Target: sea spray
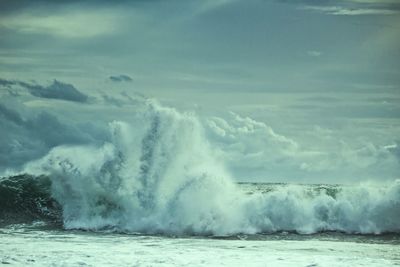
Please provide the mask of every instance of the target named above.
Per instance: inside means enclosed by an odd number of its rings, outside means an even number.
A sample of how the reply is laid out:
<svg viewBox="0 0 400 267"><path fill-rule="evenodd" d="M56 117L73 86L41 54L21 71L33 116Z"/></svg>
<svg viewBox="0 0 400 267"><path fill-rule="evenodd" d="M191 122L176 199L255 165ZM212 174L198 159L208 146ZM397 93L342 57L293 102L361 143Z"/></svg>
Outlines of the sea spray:
<svg viewBox="0 0 400 267"><path fill-rule="evenodd" d="M295 231L301 233L313 233L321 231L341 231L351 233L367 233L400 232L400 183L396 182L390 185L377 188L372 186L352 187L342 188L334 194L322 190L310 191L298 186L284 186L267 193L244 194L230 178L222 163L218 161L205 137L201 123L194 114L181 113L151 102L134 114L130 122L115 121L110 123L111 139L100 146L60 146L53 149L42 159L27 164L26 171L33 174L44 174L51 177L51 195L62 207L64 227L68 229L110 230L149 233L212 235L226 235L240 233L267 233L279 231Z"/></svg>
<svg viewBox="0 0 400 267"><path fill-rule="evenodd" d="M400 181L391 184L378 186L374 185L340 186L333 193L326 190L315 189L310 186L291 185L278 187L273 191L263 194L254 194L248 197L247 201L246 216L258 232L294 231L306 234L327 231L339 231L349 233L378 234L385 232L400 232Z"/></svg>
<svg viewBox="0 0 400 267"><path fill-rule="evenodd" d="M64 224L66 228L101 229L108 228L133 231L183 233L220 233L225 234L241 231L241 222L245 221L237 210L241 193L237 190L222 166L213 156L212 152L204 136L202 126L194 115L179 113L173 109L161 107L153 103L141 116L137 116L134 125L115 121L111 123L112 141L100 147L86 146L63 146L55 148L45 157L28 165L27 170L36 173L44 173L52 177L52 195L63 207Z"/></svg>

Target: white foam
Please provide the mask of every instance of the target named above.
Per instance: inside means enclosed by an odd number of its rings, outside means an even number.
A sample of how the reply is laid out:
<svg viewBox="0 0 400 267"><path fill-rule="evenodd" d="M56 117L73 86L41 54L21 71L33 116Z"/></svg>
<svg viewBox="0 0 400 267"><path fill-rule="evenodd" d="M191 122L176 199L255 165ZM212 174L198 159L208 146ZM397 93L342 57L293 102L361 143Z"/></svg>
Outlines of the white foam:
<svg viewBox="0 0 400 267"><path fill-rule="evenodd" d="M400 254L397 244L362 243L327 241L314 239L305 241L271 240L266 241L209 239L197 238L170 238L155 236L84 234L66 232L44 232L31 230L20 233L2 233L0 244L8 244L1 247L0 262L17 266L143 266L239 266L257 267L266 266L323 266L328 267L359 266L372 266L376 267L397 266Z"/></svg>
<svg viewBox="0 0 400 267"><path fill-rule="evenodd" d="M130 123L116 121L111 123L112 141L99 147L87 146L63 146L52 149L49 154L40 160L28 164L26 168L28 172L49 174L52 178L52 195L63 207L64 224L66 228L100 229L110 228L122 231L137 231L149 233L161 232L168 233L217 234L250 233L280 231L295 231L306 233L328 230L336 230L348 232L377 233L388 231L400 231L400 183L378 188L371 186L345 188L334 198L324 191L311 193L304 188L290 186L265 194L245 195L231 180L222 163L217 161L209 144L204 136L202 125L194 114L180 113L173 109L162 107L155 103L150 103L146 109L135 115Z"/></svg>

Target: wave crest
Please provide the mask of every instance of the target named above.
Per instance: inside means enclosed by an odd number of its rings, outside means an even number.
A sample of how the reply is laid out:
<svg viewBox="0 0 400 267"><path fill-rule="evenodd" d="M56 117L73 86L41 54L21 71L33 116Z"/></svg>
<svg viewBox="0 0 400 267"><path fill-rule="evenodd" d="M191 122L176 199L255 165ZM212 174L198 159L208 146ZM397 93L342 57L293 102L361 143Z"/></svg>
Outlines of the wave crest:
<svg viewBox="0 0 400 267"><path fill-rule="evenodd" d="M342 231L350 233L400 232L400 183L379 187L344 187L334 193L324 190L311 190L307 187L291 186L284 186L269 192L247 195L232 182L222 163L218 161L204 135L202 125L194 114L183 113L151 103L143 111L136 114L130 123L114 121L110 125L112 136L111 141L101 146L62 146L52 149L47 156L26 166L26 172L37 174L47 174L51 179L51 195L62 207L64 227L68 229L86 229L95 230L108 229L148 233L203 234L225 235L239 233L253 233L283 231L294 231L302 233L312 233L320 231Z"/></svg>

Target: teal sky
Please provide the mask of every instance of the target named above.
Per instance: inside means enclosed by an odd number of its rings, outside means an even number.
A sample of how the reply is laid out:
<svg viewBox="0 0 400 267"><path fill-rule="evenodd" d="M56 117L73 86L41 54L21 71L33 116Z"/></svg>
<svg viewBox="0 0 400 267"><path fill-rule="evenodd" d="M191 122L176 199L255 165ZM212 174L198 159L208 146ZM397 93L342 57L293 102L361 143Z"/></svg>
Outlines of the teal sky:
<svg viewBox="0 0 400 267"><path fill-rule="evenodd" d="M121 93L140 94L158 99L163 103L184 110L195 110L210 129L210 138L218 140L213 122L217 117L237 122L236 116L251 118L261 130L243 137L237 142L249 147L243 155L234 150L232 141L221 141L219 146L233 172L253 180L270 179L280 181L316 181L325 174L327 182L370 179L394 179L399 177L400 95L400 2L396 0L303 0L283 1L273 0L134 1L94 1L41 1L1 1L0 12L0 78L9 81L20 81L48 85L55 79L75 86L81 92L92 97L108 96L108 100L123 98ZM41 98L27 106L48 111L66 110L73 115L74 110L46 98ZM125 75L131 79L117 82L109 77ZM257 149L247 139L263 140ZM3 90L3 98L10 92Z"/></svg>
<svg viewBox="0 0 400 267"><path fill-rule="evenodd" d="M12 7L2 13L0 21L1 39L1 69L3 76L39 79L68 78L72 79L83 78L103 79L114 73L126 73L135 78L136 84L145 89L163 86L171 88L188 90L207 89L215 91L275 92L324 91L330 90L359 92L383 90L387 92L396 91L399 82L400 34L400 16L397 1L375 1L350 1L241 1L216 0L212 1L120 1L112 6L96 1L87 1L82 4L74 3L54 4L44 1ZM327 4L313 5L320 2Z"/></svg>

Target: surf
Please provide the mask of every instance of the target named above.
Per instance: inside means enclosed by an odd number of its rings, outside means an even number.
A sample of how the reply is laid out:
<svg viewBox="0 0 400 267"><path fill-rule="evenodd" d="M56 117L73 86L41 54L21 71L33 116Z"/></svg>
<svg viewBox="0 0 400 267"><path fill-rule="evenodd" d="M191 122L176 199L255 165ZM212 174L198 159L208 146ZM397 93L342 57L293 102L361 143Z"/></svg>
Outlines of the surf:
<svg viewBox="0 0 400 267"><path fill-rule="evenodd" d="M45 157L27 163L23 171L33 176L18 179L17 183L23 183L23 179L29 179L36 187L21 187L18 194L32 188L43 190L41 198L31 198L36 206L53 207L51 221L61 221L64 229L81 229L95 231L112 230L110 231L155 234L198 235L223 235L269 233L288 231L306 234L328 231L338 231L347 233L376 234L388 232L400 232L400 181L378 187L369 185L316 190L305 187L290 185L281 186L265 192L255 191L248 195L235 183L207 140L202 123L193 113L182 113L150 101L134 114L131 121L114 121L109 124L110 138L100 145L64 145L53 148ZM13 186L3 178L0 182L4 190ZM33 218L46 219L39 211Z"/></svg>

